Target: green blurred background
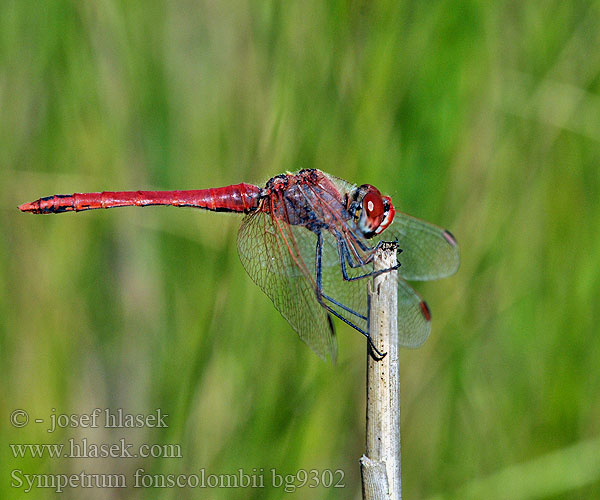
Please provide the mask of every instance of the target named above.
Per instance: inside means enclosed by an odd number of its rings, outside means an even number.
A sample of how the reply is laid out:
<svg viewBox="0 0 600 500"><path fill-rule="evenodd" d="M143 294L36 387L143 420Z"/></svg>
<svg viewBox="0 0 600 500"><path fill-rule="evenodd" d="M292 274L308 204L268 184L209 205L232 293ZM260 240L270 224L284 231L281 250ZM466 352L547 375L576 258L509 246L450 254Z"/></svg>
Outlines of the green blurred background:
<svg viewBox="0 0 600 500"><path fill-rule="evenodd" d="M393 197L396 208L452 229L462 247L462 265L456 277L417 286L434 312L433 334L421 350L401 352L404 498L573 499L600 498L600 6L598 2L371 1L350 0L286 2L266 1L3 1L0 5L0 161L1 205L0 326L2 473L0 495L4 498L52 498L52 492L11 487L10 473L134 472L223 474L264 468L265 489L66 490L62 498L282 498L284 490L270 487L270 467L285 475L309 469L343 470L345 489L301 488L289 498L360 498L359 458L364 450L365 341L338 321L340 359L334 367L319 360L297 337L243 270L236 253L237 216L171 208L135 208L49 216L19 214L16 205L55 193L126 189L190 189L244 182L258 183L287 170L315 167L355 183L372 183ZM95 443L119 441L181 444L183 458L103 460L14 458L7 443L59 443L84 437ZM167 429L67 429L50 434L38 423L17 430L8 424L8 414L17 407L47 421L51 413L90 413L96 407L151 414L157 407L169 415Z"/></svg>

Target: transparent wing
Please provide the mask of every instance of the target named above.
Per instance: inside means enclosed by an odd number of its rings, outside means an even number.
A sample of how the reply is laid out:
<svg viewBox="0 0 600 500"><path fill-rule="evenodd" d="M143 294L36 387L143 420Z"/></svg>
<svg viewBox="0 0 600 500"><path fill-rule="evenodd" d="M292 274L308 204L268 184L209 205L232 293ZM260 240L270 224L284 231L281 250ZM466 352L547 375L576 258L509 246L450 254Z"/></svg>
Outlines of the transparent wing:
<svg viewBox="0 0 600 500"><path fill-rule="evenodd" d="M337 345L332 323L326 310L317 299L314 278L314 259L316 236L304 227L292 227L280 220L273 219L270 215L258 212L245 217L238 233L238 249L241 261L246 271L252 279L272 301L276 308L290 324L302 340L324 360L328 355L335 361L337 349ZM308 251L312 245L312 252Z"/></svg>
<svg viewBox="0 0 600 500"><path fill-rule="evenodd" d="M367 284L372 278L366 278L350 281L344 279L341 271L339 254L336 239L329 233L324 234L322 267L323 277L323 293L332 300L328 303L336 312L364 331L368 333L368 317ZM416 348L423 344L429 336L431 329L431 316L425 301L399 276L398 281L398 325L399 345L411 348ZM347 268L349 277L363 275L373 270L372 264L353 269Z"/></svg>
<svg viewBox="0 0 600 500"><path fill-rule="evenodd" d="M398 241L401 252L398 257L401 266L398 271L401 277L407 280L425 281L443 278L454 274L459 267L460 257L458 244L450 232L437 226L402 213L396 212L393 223L379 235L372 239L370 245L379 241Z"/></svg>
<svg viewBox="0 0 600 500"><path fill-rule="evenodd" d="M450 232L432 224L400 212L396 211L393 223L379 235L364 242L371 246L380 241L399 241L399 248L403 250L399 257L401 265L399 272L400 276L407 280L423 281L439 279L453 274L458 270L460 258L459 248L455 239ZM346 194L351 192L356 186L329 174L323 174L335 185L341 194Z"/></svg>
<svg viewBox="0 0 600 500"><path fill-rule="evenodd" d="M431 315L428 307L426 303L419 294L412 289L402 278L398 278L398 320L399 342L400 345L411 348L416 348L422 345L427 339L431 331Z"/></svg>

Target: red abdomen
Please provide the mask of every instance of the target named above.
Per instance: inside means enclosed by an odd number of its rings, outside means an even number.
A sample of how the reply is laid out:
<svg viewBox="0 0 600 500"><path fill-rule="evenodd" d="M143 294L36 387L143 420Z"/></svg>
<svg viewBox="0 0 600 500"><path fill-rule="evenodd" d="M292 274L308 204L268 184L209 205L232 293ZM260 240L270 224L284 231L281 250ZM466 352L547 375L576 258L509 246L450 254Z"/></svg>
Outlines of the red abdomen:
<svg viewBox="0 0 600 500"><path fill-rule="evenodd" d="M86 193L75 193L71 195L56 195L39 199L19 206L20 211L40 214L55 213L127 206L138 206L165 205L194 207L216 211L249 213L256 210L260 198L261 188L250 184L242 183L224 187L199 190L169 191L130 191Z"/></svg>

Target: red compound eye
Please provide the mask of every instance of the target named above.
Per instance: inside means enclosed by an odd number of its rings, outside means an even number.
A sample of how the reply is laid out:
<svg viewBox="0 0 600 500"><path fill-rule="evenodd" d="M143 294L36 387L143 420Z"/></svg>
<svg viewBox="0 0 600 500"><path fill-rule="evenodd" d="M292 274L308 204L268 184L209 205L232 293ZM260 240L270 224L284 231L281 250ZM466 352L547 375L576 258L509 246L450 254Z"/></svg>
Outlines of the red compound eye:
<svg viewBox="0 0 600 500"><path fill-rule="evenodd" d="M372 186L363 199L363 208L365 211L368 218L372 220L377 219L383 216L385 211L385 207L380 193ZM379 226L376 222L375 226Z"/></svg>
<svg viewBox="0 0 600 500"><path fill-rule="evenodd" d="M387 196L382 197L385 210L385 216L378 228L376 232L378 234L387 228L392 222L394 218L395 214L395 210L391 201L391 198Z"/></svg>
<svg viewBox="0 0 600 500"><path fill-rule="evenodd" d="M374 186L368 186L362 201L363 214L361 218L361 228L364 235L368 238L377 233L380 226L386 215L386 208L380 192Z"/></svg>
<svg viewBox="0 0 600 500"><path fill-rule="evenodd" d="M394 216L394 210L390 198L386 196L382 196L378 189L371 185L365 184L358 189L354 199L360 198L360 209L355 214L355 219L360 230L363 236L368 239L382 232L391 223Z"/></svg>

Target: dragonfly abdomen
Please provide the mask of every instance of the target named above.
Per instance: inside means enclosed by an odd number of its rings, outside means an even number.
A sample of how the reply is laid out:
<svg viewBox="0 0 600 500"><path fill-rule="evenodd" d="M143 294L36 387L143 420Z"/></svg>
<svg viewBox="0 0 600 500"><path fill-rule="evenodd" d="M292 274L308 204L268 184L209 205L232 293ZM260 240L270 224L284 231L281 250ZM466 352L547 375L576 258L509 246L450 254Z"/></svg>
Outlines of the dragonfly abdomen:
<svg viewBox="0 0 600 500"><path fill-rule="evenodd" d="M69 195L57 195L41 198L35 201L18 206L21 211L39 214L56 213L128 206L141 206L164 205L201 208L214 211L237 212L249 213L256 210L261 192L260 188L250 184L242 183L224 187L199 190L169 191L129 191L85 193L76 193Z"/></svg>

